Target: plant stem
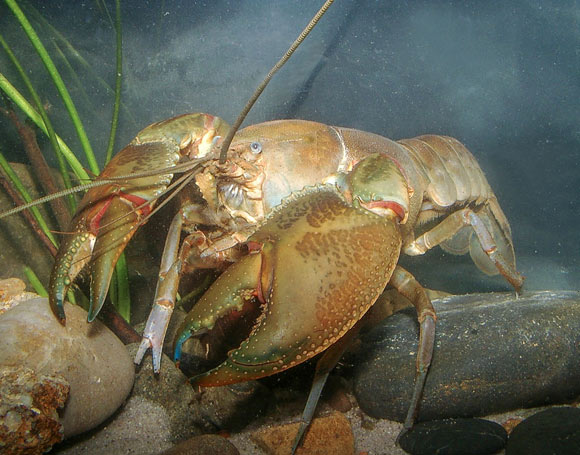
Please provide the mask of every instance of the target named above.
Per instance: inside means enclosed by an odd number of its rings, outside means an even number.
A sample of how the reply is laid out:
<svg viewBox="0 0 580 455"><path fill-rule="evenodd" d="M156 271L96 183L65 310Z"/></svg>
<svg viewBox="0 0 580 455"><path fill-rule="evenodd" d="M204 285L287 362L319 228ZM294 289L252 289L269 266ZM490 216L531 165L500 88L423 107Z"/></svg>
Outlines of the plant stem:
<svg viewBox="0 0 580 455"><path fill-rule="evenodd" d="M50 38L53 43L59 42L63 45L68 54L73 57L73 61L80 65L88 74L90 76L95 79L98 84L102 88L108 93L114 93L114 90L97 74L95 72L91 66L66 38L53 26L31 5L27 5L26 10L31 13L38 22L40 26L46 28L48 32L52 34L55 39ZM138 126L136 121L132 114L124 103L120 103L125 117L136 129Z"/></svg>
<svg viewBox="0 0 580 455"><path fill-rule="evenodd" d="M4 176L0 173L0 185L4 188L7 193L13 200L16 205L21 205L24 200L28 201L32 200L20 180L9 165L2 153L0 153L0 166L13 184L11 185ZM57 255L57 242L40 213L38 209L35 207L23 212L23 215L29 223L37 235L50 252L53 257ZM14 191L13 186L17 188L21 195Z"/></svg>
<svg viewBox="0 0 580 455"><path fill-rule="evenodd" d="M128 273L126 258L125 253L122 253L119 258L115 268L116 286L116 299L115 306L120 315L128 322L130 322L131 308Z"/></svg>
<svg viewBox="0 0 580 455"><path fill-rule="evenodd" d="M38 145L34 131L28 125L22 124L13 110L8 110L8 116L15 126L22 141L30 163L42 187L47 194L56 193L59 189L54 180L49 167ZM70 220L70 215L64 202L61 198L49 201L61 231L67 230Z"/></svg>

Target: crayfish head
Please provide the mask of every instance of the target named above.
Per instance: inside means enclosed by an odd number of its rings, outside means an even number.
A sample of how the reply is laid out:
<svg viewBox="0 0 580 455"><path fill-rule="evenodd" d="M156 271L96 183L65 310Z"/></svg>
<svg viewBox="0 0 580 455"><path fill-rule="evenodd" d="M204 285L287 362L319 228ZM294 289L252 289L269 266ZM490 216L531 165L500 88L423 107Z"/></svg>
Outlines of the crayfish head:
<svg viewBox="0 0 580 455"><path fill-rule="evenodd" d="M409 189L407 181L395 161L380 153L375 153L357 163L353 169L345 178L345 185L352 203L383 217L398 218L400 224L406 223L409 210Z"/></svg>

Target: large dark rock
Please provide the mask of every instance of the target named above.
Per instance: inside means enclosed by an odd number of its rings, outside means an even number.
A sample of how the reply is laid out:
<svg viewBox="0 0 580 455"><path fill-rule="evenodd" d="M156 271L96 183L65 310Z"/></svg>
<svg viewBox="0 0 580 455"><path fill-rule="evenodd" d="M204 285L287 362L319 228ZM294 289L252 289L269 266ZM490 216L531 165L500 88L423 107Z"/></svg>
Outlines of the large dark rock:
<svg viewBox="0 0 580 455"><path fill-rule="evenodd" d="M576 454L580 453L580 409L569 407L556 407L545 410L530 417L517 425L510 435L505 455Z"/></svg>
<svg viewBox="0 0 580 455"><path fill-rule="evenodd" d="M519 408L564 402L580 395L580 310L580 293L573 291L545 291L526 294L517 298L512 294L479 294L449 297L434 302L438 317L434 359L427 379L418 420L426 420L485 415ZM384 324L375 328L365 336L356 362L355 377L355 393L362 409L371 416L402 421L407 411L413 387L418 333L418 323L413 309L408 309L387 319Z"/></svg>
<svg viewBox="0 0 580 455"><path fill-rule="evenodd" d="M466 418L437 420L419 423L401 437L399 443L402 449L413 455L430 455L434 454L441 455L486 455L496 453L505 446L508 436L506 430L500 425L490 420Z"/></svg>

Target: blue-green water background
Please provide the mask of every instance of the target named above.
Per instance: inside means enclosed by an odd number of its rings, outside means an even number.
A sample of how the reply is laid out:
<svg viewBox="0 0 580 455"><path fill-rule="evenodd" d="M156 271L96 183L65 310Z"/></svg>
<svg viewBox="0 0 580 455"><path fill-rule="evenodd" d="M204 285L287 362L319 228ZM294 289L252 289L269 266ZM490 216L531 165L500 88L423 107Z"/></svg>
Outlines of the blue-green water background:
<svg viewBox="0 0 580 455"><path fill-rule="evenodd" d="M429 133L454 135L475 154L511 223L519 268L527 275L526 289L579 289L580 215L580 2L571 0L485 1L337 1L293 58L271 83L247 119L246 124L281 118L301 118L371 131L395 139ZM119 150L149 123L186 112L210 112L232 123L254 89L318 9L323 1L168 1L133 1L123 1L123 109L115 150ZM93 1L38 1L29 2L78 49L91 66L93 75L72 61L83 88L75 84L59 58L55 60L70 88L101 164L104 159L114 96L97 82L95 75L114 85L115 59L115 35L105 12ZM467 258L457 258L434 251L423 257L403 259L403 263L427 286L457 292L510 289L502 279L483 276ZM4 2L0 4L0 31L26 67L50 109L59 134L81 155L78 141L51 81ZM1 150L15 161L26 161L15 131L4 116L0 116ZM0 71L13 81L19 80L5 55L0 52ZM50 52L55 55L48 34L40 32ZM115 6L106 2L112 13ZM41 145L49 149L43 137Z"/></svg>

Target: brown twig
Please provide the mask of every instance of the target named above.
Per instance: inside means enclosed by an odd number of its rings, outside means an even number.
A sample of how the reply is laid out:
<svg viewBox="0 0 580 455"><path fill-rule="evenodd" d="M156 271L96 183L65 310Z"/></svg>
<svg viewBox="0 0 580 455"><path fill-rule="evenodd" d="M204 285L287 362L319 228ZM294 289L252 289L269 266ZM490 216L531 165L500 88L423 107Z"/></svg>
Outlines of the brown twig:
<svg viewBox="0 0 580 455"><path fill-rule="evenodd" d="M50 169L38 145L35 132L28 124L22 123L16 114L12 109L8 109L7 114L15 126L21 139L33 170L46 194L57 193L59 189L54 180ZM56 199L49 202L59 225L59 230L63 231L68 228L70 221L70 214L63 199Z"/></svg>
<svg viewBox="0 0 580 455"><path fill-rule="evenodd" d="M141 341L141 337L130 324L125 321L115 309L112 305L104 305L100 313L103 321L108 328L125 344L129 344Z"/></svg>
<svg viewBox="0 0 580 455"><path fill-rule="evenodd" d="M28 222L36 234L47 248L52 256L55 257L58 251L51 241L44 233L32 215L29 210L25 210L21 213ZM2 173L0 173L0 184L4 189L15 205L20 205L24 203L23 199L22 199Z"/></svg>

